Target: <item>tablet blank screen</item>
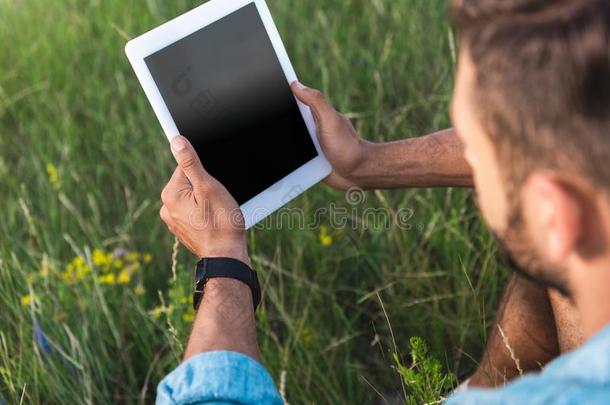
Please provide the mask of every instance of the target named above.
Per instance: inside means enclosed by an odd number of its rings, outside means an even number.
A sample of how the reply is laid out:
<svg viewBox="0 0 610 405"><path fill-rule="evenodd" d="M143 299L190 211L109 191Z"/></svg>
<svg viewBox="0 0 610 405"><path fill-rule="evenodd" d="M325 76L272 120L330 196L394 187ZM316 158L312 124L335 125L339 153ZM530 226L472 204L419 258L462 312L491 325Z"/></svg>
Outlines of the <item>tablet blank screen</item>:
<svg viewBox="0 0 610 405"><path fill-rule="evenodd" d="M196 149L206 170L226 187L240 205L260 193L317 156L317 152L292 94L281 66L255 5L251 3L214 23L147 57L145 61L181 134L189 139Z"/></svg>

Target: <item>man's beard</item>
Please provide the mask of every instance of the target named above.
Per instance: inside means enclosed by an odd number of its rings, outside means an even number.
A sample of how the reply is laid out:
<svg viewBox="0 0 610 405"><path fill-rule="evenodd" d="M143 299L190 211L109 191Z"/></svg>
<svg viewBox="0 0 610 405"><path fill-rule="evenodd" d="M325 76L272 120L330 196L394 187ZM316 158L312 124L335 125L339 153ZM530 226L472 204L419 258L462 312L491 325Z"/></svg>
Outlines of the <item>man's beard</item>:
<svg viewBox="0 0 610 405"><path fill-rule="evenodd" d="M543 288L553 288L557 290L566 297L570 298L571 294L568 285L563 268L552 269L546 266L536 253L525 228L520 205L516 203L511 209L506 230L503 234L496 232L492 232L497 243L501 259L508 268Z"/></svg>

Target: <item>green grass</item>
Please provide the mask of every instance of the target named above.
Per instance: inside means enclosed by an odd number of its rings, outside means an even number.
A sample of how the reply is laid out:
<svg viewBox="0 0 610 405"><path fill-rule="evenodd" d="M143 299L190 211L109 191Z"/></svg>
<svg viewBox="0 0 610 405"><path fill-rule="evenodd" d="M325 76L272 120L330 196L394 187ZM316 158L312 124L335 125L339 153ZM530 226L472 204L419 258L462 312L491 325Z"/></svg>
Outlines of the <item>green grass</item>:
<svg viewBox="0 0 610 405"><path fill-rule="evenodd" d="M60 1L0 0L0 199L3 214L0 223L0 395L9 403L116 403L153 402L157 382L178 363L190 326L187 317L193 258L181 248L175 283L171 271L173 239L158 217L159 195L174 166L165 138L122 50L127 40L201 3L196 1L120 0ZM284 375L286 399L291 403L364 403L401 398L422 388L403 386L400 378L428 363L412 364L409 338L421 335L444 372L463 377L474 369L505 277L495 260L493 244L478 215L470 191L443 189L370 192L363 207L408 208L414 211L410 229L362 229L355 220L342 232L328 229L334 244L323 247L317 230L256 230L249 233L251 252L265 292L258 318L263 360L278 384ZM300 80L323 90L340 111L350 113L359 132L366 138L382 141L412 136L449 126L448 109L455 65L454 43L443 0L346 0L324 1L268 0ZM139 267L128 284L106 285L99 281L104 266L93 266L92 250L112 251L120 247L153 254L153 262ZM319 185L291 204L304 208L312 219L315 210L333 203L349 208L342 194ZM66 266L79 256L94 273L73 284L67 283ZM51 342L48 348L32 332L37 322ZM428 387L435 398L442 395L453 383ZM162 298L173 311L151 314ZM33 302L22 305L22 297L32 292ZM133 291L140 283L146 290L142 296ZM427 385L440 379L421 378Z"/></svg>

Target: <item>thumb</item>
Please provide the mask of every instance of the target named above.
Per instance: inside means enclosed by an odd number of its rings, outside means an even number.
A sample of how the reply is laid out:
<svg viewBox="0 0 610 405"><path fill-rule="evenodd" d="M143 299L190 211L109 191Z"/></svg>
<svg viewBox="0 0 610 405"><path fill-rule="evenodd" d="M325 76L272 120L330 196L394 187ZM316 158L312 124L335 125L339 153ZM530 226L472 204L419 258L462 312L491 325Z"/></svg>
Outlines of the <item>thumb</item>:
<svg viewBox="0 0 610 405"><path fill-rule="evenodd" d="M311 108L313 112L317 117L319 119L323 119L331 115L337 114L335 110L329 102L327 101L325 96L318 90L307 87L297 81L291 82L291 89L294 95L302 102Z"/></svg>
<svg viewBox="0 0 610 405"><path fill-rule="evenodd" d="M193 186L195 187L202 184L209 178L209 174L205 171L197 154L190 142L185 137L177 136L171 141L171 146L172 152L179 166Z"/></svg>

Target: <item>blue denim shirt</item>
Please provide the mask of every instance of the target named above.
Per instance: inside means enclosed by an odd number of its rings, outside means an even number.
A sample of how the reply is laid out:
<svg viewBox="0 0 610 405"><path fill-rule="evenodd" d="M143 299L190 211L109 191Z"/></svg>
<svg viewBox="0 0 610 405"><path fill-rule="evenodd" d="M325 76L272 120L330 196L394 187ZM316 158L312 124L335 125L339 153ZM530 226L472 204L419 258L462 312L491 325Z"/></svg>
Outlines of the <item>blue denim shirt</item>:
<svg viewBox="0 0 610 405"><path fill-rule="evenodd" d="M478 404L566 404L574 405L597 404L610 404L610 326L606 326L603 330L587 342L583 347L562 356L550 363L539 373L528 374L498 390L488 389L471 389L463 391L449 398L447 405Z"/></svg>
<svg viewBox="0 0 610 405"><path fill-rule="evenodd" d="M217 351L204 353L190 358L171 373L158 385L156 404L268 404L279 405L284 403L281 398L269 373L257 362L249 357L239 353L224 351Z"/></svg>
<svg viewBox="0 0 610 405"><path fill-rule="evenodd" d="M470 404L610 404L610 325L601 332L586 343L582 348L560 357L551 363L540 373L527 375L500 389L494 390L469 389L448 398L447 405ZM282 400L269 373L257 362L241 354L223 351L206 353L193 357L180 366L163 380L158 387L157 404L283 404Z"/></svg>

